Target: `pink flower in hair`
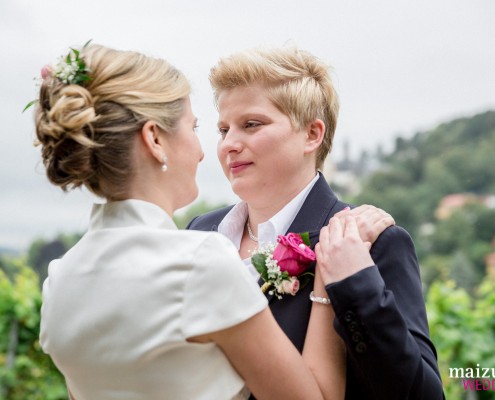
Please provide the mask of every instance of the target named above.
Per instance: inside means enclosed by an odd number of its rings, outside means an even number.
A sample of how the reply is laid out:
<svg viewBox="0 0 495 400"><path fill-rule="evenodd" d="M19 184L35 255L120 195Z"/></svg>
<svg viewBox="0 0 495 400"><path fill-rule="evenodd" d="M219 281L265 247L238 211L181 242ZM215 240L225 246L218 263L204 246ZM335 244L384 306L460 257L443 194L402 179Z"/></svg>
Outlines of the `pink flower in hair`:
<svg viewBox="0 0 495 400"><path fill-rule="evenodd" d="M46 65L42 67L41 72L41 78L44 80L49 77L52 76L52 70L51 66L47 65Z"/></svg>

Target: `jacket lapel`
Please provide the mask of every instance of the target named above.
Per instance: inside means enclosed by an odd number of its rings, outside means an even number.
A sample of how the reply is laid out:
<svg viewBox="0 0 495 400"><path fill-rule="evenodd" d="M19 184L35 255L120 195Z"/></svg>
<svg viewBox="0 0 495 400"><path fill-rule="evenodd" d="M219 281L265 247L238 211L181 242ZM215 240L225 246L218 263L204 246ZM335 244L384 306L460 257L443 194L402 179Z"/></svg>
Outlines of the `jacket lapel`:
<svg viewBox="0 0 495 400"><path fill-rule="evenodd" d="M336 206L339 201L320 172L319 178L311 190L296 217L286 233L287 234L291 232L298 233L309 232L311 247L314 248L318 241L321 228L326 224L333 214L339 211ZM267 292L265 294L269 302L277 298ZM258 282L261 287L264 282L261 277ZM341 208L345 206L344 204Z"/></svg>
<svg viewBox="0 0 495 400"><path fill-rule="evenodd" d="M309 232L311 245L313 249L318 241L320 229L327 223L331 216L337 212L336 207L338 200L321 173L319 173L319 178L308 195L303 205L287 232L292 232L296 233Z"/></svg>

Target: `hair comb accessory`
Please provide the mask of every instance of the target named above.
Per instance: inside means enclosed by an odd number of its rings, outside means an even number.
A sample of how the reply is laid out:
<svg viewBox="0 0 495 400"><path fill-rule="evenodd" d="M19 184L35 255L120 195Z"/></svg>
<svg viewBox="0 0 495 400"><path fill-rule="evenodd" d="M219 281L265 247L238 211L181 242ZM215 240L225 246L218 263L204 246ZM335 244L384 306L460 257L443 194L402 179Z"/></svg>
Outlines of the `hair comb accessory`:
<svg viewBox="0 0 495 400"><path fill-rule="evenodd" d="M43 66L41 70L41 79L44 80L53 76L60 80L63 84L74 84L83 86L87 82L91 80L90 71L86 64L84 59L80 55L80 51L72 48L71 47L69 53L65 56L60 57L60 59L55 68L49 65ZM38 101L38 98L28 103L23 110L23 113L25 111ZM84 44L83 49L92 41L90 40Z"/></svg>

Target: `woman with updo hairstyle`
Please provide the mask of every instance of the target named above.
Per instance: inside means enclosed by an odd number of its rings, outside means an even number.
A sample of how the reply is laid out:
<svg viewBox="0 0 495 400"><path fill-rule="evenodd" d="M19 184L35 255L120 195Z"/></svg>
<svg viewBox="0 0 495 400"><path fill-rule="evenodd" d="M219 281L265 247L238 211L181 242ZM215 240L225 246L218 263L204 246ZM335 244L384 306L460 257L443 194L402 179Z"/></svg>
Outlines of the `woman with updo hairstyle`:
<svg viewBox="0 0 495 400"><path fill-rule="evenodd" d="M173 132L183 112L185 99L190 93L189 83L183 75L164 60L150 58L138 53L117 51L92 44L83 50L84 61L91 66L91 78L86 85L67 85L52 75L44 79L41 89L39 105L36 115L37 138L42 146L42 156L50 181L65 190L83 185L96 195L112 199L122 199L128 195L126 187L136 172L132 170L131 151L137 133L148 120L153 120L159 128L166 132Z"/></svg>
<svg viewBox="0 0 495 400"><path fill-rule="evenodd" d="M250 394L260 399L341 399L344 385L343 347L335 335L319 332L319 326L329 323L315 318L310 323L313 332L308 334L307 351L302 357L276 323L258 286L250 277L231 242L217 232L179 231L171 218L175 210L188 204L197 197L196 170L204 155L194 129L197 123L189 101L190 86L183 74L167 62L134 52L113 50L93 43L78 50L74 49L55 67L44 67L35 120L37 140L49 181L66 191L83 186L106 201L93 206L88 231L62 258L50 262L48 276L43 285L40 343L66 379L70 398L79 400L158 399L246 399ZM313 373L320 368L326 371L324 378Z"/></svg>

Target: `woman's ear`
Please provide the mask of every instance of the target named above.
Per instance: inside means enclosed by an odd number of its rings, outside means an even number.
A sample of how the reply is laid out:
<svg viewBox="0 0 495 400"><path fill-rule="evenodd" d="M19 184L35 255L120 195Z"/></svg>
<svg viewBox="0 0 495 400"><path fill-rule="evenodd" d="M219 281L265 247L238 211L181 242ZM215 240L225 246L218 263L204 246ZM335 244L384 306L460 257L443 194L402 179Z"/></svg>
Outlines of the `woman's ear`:
<svg viewBox="0 0 495 400"><path fill-rule="evenodd" d="M141 138L145 147L149 150L151 155L160 163L163 163L163 159L166 153L164 146L165 139L158 126L155 121L147 121L143 126L141 130Z"/></svg>
<svg viewBox="0 0 495 400"><path fill-rule="evenodd" d="M324 122L320 119L316 119L307 126L306 131L306 138L305 149L304 153L307 154L317 151L323 141L325 133L326 128Z"/></svg>

